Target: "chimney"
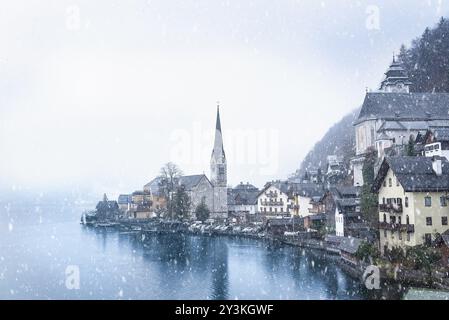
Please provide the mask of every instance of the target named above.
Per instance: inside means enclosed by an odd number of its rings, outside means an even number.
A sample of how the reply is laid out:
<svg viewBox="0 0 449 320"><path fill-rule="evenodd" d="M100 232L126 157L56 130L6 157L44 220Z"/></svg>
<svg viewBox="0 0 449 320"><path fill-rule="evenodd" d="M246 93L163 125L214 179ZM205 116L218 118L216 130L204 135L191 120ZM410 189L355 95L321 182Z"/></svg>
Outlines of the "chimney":
<svg viewBox="0 0 449 320"><path fill-rule="evenodd" d="M437 176L441 176L442 174L442 160L438 158L434 157L432 159L432 168L434 172Z"/></svg>

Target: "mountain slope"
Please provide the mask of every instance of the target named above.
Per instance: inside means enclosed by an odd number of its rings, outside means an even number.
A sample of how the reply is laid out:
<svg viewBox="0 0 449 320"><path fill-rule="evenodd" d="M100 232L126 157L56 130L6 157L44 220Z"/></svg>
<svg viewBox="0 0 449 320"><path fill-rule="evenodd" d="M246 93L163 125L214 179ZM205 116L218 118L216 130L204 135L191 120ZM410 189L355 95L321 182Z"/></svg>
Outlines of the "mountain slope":
<svg viewBox="0 0 449 320"><path fill-rule="evenodd" d="M299 173L301 176L307 169L320 167L325 170L328 155L332 155L343 156L346 164L349 164L349 160L355 153L355 140L353 123L359 113L360 109L358 108L346 116L330 128L323 138L318 142L315 145L312 149L306 156L303 161L300 168Z"/></svg>

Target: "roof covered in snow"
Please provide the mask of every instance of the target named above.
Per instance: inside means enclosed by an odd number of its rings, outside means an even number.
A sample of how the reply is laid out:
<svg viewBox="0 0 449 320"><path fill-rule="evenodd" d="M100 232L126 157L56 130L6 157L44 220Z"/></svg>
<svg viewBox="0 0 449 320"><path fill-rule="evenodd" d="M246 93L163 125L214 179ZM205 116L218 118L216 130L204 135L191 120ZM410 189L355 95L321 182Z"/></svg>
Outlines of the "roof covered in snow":
<svg viewBox="0 0 449 320"><path fill-rule="evenodd" d="M204 178L210 183L208 179L205 174L199 174L201 175L197 175L183 176L179 178L179 184L185 187L186 190L190 190L197 186L201 181Z"/></svg>
<svg viewBox="0 0 449 320"><path fill-rule="evenodd" d="M343 237L342 239L341 237L339 248L340 250L351 254L355 254L358 250L359 246L361 245L363 241L362 239L354 238L349 238Z"/></svg>
<svg viewBox="0 0 449 320"><path fill-rule="evenodd" d="M386 157L382 163L375 180L373 187L375 191L379 190L390 167L399 181L399 182L406 192L414 192L449 191L449 162L446 158L440 157L431 158L427 157L416 157L398 156L396 157ZM434 160L441 161L442 174L439 176L434 172L432 164Z"/></svg>
<svg viewBox="0 0 449 320"><path fill-rule="evenodd" d="M449 93L403 93L381 92L368 92L366 96L358 118L356 124L367 120L378 119L403 120L421 121L436 120L449 120Z"/></svg>

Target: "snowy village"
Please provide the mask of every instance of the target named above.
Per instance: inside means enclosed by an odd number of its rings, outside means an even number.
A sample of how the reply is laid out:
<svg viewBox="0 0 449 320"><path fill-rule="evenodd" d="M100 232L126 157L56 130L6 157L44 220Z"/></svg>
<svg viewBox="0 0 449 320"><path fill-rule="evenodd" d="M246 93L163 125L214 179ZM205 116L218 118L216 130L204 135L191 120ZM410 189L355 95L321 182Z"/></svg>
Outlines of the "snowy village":
<svg viewBox="0 0 449 320"><path fill-rule="evenodd" d="M96 4L76 0L73 4L46 3L39 6L9 2L0 35L9 46L0 45L0 147L2 151L0 191L0 300L240 300L449 300L449 5L440 1L381 0L368 4L358 1L292 1L260 2L186 0L183 4L166 1L111 3L101 0ZM204 305L176 304L170 314L211 316L216 311ZM251 305L250 312L271 312L281 307L269 305Z"/></svg>
<svg viewBox="0 0 449 320"><path fill-rule="evenodd" d="M227 166L219 106L216 113L215 138L210 161L210 175L182 175L182 171L173 163L167 163L161 170L161 176L155 178L136 191L120 195L117 200L109 200L106 193L94 211L83 214L81 223L99 228L115 228L138 231L142 234L183 232L206 235L237 236L257 238L325 251L339 255L345 268L362 279L366 267L373 264L380 266L383 277L449 289L449 97L448 93L417 93L409 91L412 83L399 57L394 56L379 90L367 92L359 114L354 123L355 146L356 152L348 167L343 156L328 155L325 168L306 168L303 174L292 175L288 180L268 181L261 190L248 182L229 188L227 184Z"/></svg>

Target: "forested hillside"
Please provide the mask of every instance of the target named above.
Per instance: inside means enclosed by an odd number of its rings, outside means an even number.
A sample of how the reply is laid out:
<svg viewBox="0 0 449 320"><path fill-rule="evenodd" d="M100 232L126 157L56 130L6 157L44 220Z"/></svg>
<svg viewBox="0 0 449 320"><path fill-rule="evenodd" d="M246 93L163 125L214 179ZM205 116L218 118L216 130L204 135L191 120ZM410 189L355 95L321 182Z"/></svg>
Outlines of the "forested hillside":
<svg viewBox="0 0 449 320"><path fill-rule="evenodd" d="M449 92L449 20L442 18L434 29L427 28L424 32L422 36L414 40L409 48L402 46L399 55L403 62L413 84L412 91L417 92Z"/></svg>
<svg viewBox="0 0 449 320"><path fill-rule="evenodd" d="M319 166L324 169L325 168L328 155L336 155L345 157L345 162L349 163L349 158L355 154L355 137L353 133L353 122L358 115L360 109L358 108L346 116L341 120L330 128L323 138L317 143L307 155L301 165L300 174L301 174L308 168L316 168Z"/></svg>

